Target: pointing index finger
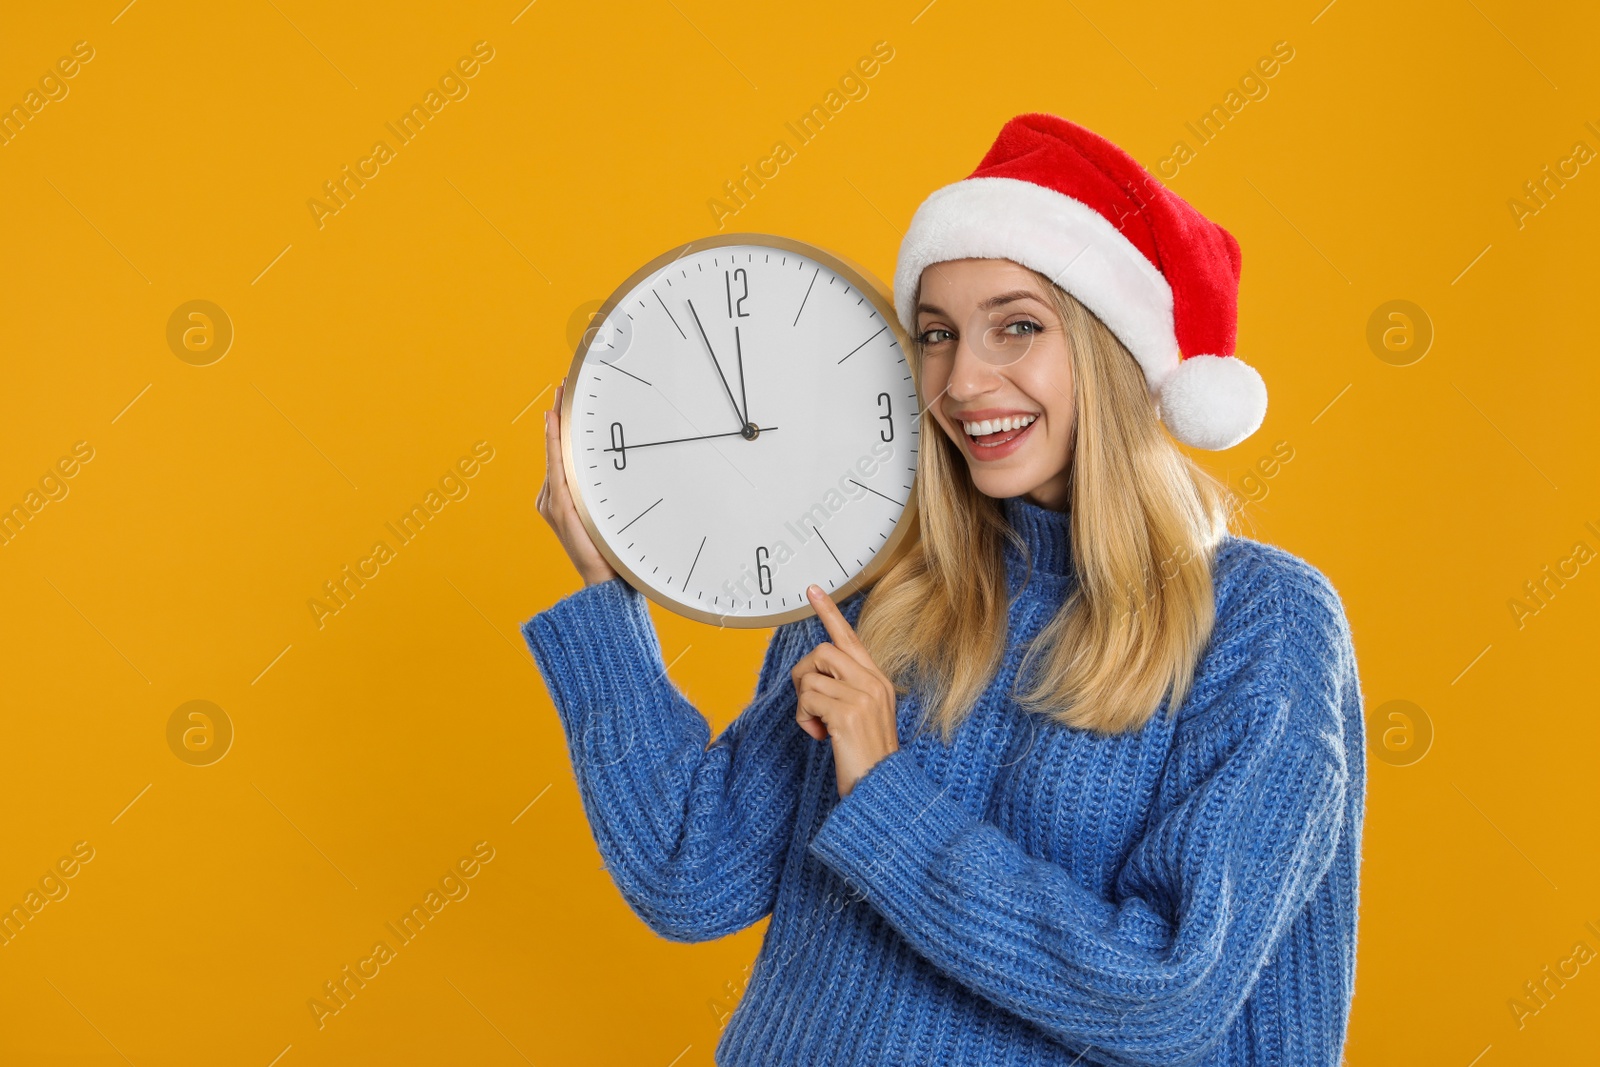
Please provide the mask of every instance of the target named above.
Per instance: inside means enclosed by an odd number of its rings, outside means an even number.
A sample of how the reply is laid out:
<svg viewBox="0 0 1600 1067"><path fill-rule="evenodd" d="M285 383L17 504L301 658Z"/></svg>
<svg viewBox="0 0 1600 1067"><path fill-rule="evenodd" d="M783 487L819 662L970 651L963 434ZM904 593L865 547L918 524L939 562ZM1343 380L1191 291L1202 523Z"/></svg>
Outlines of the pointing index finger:
<svg viewBox="0 0 1600 1067"><path fill-rule="evenodd" d="M857 634L844 617L831 597L819 585L813 584L808 587L807 592L813 606L833 642L842 649L848 651L858 660L862 657L858 654L864 647Z"/></svg>

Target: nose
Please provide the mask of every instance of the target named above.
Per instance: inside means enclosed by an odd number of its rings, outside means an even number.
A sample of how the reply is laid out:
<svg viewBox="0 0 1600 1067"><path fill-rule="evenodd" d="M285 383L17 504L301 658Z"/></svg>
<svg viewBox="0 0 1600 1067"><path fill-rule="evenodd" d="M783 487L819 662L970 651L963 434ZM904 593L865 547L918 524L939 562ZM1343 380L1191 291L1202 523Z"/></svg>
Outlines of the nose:
<svg viewBox="0 0 1600 1067"><path fill-rule="evenodd" d="M981 358L975 346L984 343L981 337L973 337L970 330L964 332L957 343L946 390L957 402L962 403L995 391L1002 382L1002 377L993 364Z"/></svg>

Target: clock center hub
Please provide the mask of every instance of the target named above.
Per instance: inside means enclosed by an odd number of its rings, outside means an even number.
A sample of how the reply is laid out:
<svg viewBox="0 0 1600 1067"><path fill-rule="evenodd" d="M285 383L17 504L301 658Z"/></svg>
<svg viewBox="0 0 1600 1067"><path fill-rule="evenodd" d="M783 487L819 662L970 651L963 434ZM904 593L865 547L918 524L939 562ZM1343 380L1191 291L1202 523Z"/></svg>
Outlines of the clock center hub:
<svg viewBox="0 0 1600 1067"><path fill-rule="evenodd" d="M755 440L761 431L759 426L752 422L747 422L740 432L742 437L746 440Z"/></svg>

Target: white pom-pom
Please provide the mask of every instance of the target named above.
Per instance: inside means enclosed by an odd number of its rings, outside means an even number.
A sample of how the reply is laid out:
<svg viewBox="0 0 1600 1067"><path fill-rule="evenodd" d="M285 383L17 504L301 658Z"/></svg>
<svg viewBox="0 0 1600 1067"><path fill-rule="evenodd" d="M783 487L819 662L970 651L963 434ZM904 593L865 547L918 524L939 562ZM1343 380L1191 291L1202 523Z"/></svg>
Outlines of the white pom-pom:
<svg viewBox="0 0 1600 1067"><path fill-rule="evenodd" d="M1223 450L1238 444L1255 432L1263 422L1267 407L1267 393L1264 381L1255 369L1234 356L1194 355L1183 359L1161 387L1158 406L1163 421L1176 439L1192 447L1210 450Z"/></svg>

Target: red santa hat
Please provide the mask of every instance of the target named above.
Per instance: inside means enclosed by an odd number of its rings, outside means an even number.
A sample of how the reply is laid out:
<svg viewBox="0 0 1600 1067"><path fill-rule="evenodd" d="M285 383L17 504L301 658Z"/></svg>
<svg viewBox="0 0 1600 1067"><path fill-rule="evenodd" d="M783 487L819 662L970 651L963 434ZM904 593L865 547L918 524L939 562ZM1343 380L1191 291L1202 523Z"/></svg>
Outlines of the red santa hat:
<svg viewBox="0 0 1600 1067"><path fill-rule="evenodd" d="M1234 355L1241 254L1237 240L1163 185L1123 150L1087 129L1051 114L1031 113L1009 120L972 175L933 192L916 212L899 251L894 284L897 314L908 333L915 334L915 300L922 273L930 264L962 258L1006 258L1040 272L1082 302L1116 335L1141 366L1163 422L1178 441L1198 449L1219 450L1237 445L1260 427L1266 411L1268 393L1259 373Z"/></svg>

